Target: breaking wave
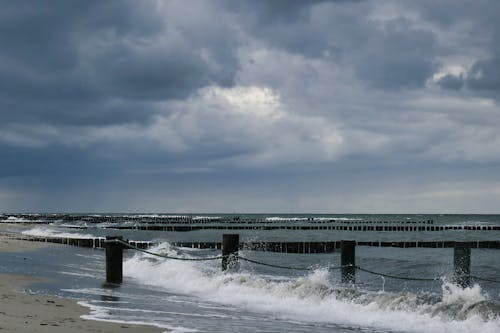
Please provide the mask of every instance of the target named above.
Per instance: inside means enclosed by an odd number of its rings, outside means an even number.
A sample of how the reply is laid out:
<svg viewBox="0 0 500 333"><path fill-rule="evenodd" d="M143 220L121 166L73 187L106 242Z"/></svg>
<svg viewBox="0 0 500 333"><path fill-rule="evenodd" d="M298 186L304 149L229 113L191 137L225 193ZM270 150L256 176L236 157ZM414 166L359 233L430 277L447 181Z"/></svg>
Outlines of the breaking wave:
<svg viewBox="0 0 500 333"><path fill-rule="evenodd" d="M50 228L44 227L36 227L31 229L23 231L22 234L31 236L48 237L74 238L86 238L91 239L96 237L90 234L77 233L73 233L61 232Z"/></svg>
<svg viewBox="0 0 500 333"><path fill-rule="evenodd" d="M319 322L404 332L465 332L480 331L484 333L500 332L500 304L492 299L477 285L465 289L443 282L441 293L368 291L358 288L351 288L335 283L326 269L318 269L307 275L299 277L269 277L250 272L221 273L219 266L209 262L198 262L157 260L146 254L140 253L124 262L124 273L143 284L157 287L172 293L191 295L217 303L240 307L252 311L268 314L275 318L290 319L306 322ZM156 248L173 256L180 254L166 245Z"/></svg>

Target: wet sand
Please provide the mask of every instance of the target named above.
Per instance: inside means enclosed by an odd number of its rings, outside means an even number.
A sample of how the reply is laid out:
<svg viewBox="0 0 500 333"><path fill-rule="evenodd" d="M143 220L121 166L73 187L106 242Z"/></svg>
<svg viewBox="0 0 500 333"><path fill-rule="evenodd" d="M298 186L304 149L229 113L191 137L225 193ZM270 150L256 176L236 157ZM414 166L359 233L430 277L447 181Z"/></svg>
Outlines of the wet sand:
<svg viewBox="0 0 500 333"><path fill-rule="evenodd" d="M0 234L0 252L23 252L27 251L36 250L44 247L48 244L41 242L32 242L12 239L7 236Z"/></svg>
<svg viewBox="0 0 500 333"><path fill-rule="evenodd" d="M20 291L25 287L34 282L41 281L31 277L15 275L0 274L0 332L66 332L70 333L89 332L99 333L104 332L135 332L140 333L163 332L167 330L150 326L134 325L96 321L84 319L80 316L89 314L89 309L79 305L75 300L43 295L31 294ZM0 252L11 251L20 252L39 249L47 245L43 243L14 240L4 236L0 236Z"/></svg>

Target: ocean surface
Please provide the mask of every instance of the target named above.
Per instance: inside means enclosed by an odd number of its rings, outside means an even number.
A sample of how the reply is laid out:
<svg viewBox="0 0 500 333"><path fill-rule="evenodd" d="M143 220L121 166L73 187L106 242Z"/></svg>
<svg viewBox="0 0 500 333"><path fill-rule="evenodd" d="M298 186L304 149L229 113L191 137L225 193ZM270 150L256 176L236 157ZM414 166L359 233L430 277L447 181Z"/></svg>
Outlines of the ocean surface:
<svg viewBox="0 0 500 333"><path fill-rule="evenodd" d="M474 280L472 287L463 289L451 283L453 271L453 248L426 248L356 247L356 264L368 270L411 279L400 280L358 271L355 285L342 284L339 270L328 268L340 265L340 252L316 254L300 254L248 251L240 251L241 256L269 264L294 267L309 267L307 271L278 268L241 261L238 270L222 273L220 260L192 261L165 259L132 250L125 251L123 284L115 288L105 284L105 259L103 250L54 245L41 250L25 253L0 253L0 272L31 275L48 278L46 282L30 286L29 292L57 295L78 299L82 305L90 307L90 319L154 324L178 332L395 332L469 332L500 333L500 282L500 263L500 249L472 249L471 274L492 281ZM311 230L203 230L184 232L106 229L112 223L90 223L82 220L69 222L55 220L47 224L34 218L30 224L17 224L10 226L8 232L35 235L74 237L102 237L108 235L121 235L132 240L152 240L161 244L149 251L179 258L207 258L220 255L220 250L205 250L172 247L170 242L189 241L220 242L224 233L239 233L241 242L330 241L344 240L397 242L406 241L500 241L500 231L460 230L403 232ZM435 225L500 226L500 215L315 215L255 214L241 215L241 219L260 219L269 225L298 225L340 223L352 225L375 222L433 221ZM227 216L196 214L203 221L213 217L213 224L221 223L217 218ZM0 216L0 223L17 222L12 217ZM121 222L119 213L112 224L123 225L130 222ZM433 281L423 281L419 279L437 278Z"/></svg>

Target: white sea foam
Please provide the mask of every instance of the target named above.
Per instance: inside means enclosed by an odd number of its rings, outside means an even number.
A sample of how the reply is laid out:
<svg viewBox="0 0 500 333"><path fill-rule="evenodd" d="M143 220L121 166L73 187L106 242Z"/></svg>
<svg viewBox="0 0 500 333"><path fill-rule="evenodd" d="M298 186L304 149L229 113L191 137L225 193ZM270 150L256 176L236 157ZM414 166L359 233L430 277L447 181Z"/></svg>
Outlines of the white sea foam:
<svg viewBox="0 0 500 333"><path fill-rule="evenodd" d="M2 222L7 223L16 223L31 222L28 219L15 217L16 216L10 216L6 218L4 218L0 221Z"/></svg>
<svg viewBox="0 0 500 333"><path fill-rule="evenodd" d="M243 272L226 274L220 273L212 264L183 261L157 261L145 254L138 254L125 262L124 273L142 283L159 287L173 293L192 295L218 303L241 307L253 311L268 313L274 317L297 320L304 322L324 322L350 326L409 332L441 333L450 332L467 332L498 333L500 329L499 308L481 290L479 286L463 289L444 283L442 295L432 294L373 292L343 288L332 283L327 270L317 270L303 277L278 280L272 280L256 274ZM167 252L169 247L163 247Z"/></svg>
<svg viewBox="0 0 500 333"><path fill-rule="evenodd" d="M154 326L158 327L162 329L166 329L165 333L180 333L197 332L197 330L194 330L183 327L169 326L156 323L132 320L120 320L111 314L110 308L95 305L91 303L83 301L79 301L78 304L85 307L89 308L90 312L88 315L82 315L81 318L88 320L93 320L107 322L128 324L137 325L147 325Z"/></svg>
<svg viewBox="0 0 500 333"><path fill-rule="evenodd" d="M61 274L73 276L84 277L88 277L92 278L95 277L95 274L87 273L76 272L64 271L60 271Z"/></svg>
<svg viewBox="0 0 500 333"><path fill-rule="evenodd" d="M82 238L90 239L95 238L92 234L73 233L61 232L48 227L36 227L31 229L23 231L22 234L26 235L44 237L50 237L73 238Z"/></svg>
<svg viewBox="0 0 500 333"><path fill-rule="evenodd" d="M266 217L265 220L270 222L281 221L303 221L308 220L308 218L296 217Z"/></svg>
<svg viewBox="0 0 500 333"><path fill-rule="evenodd" d="M122 215L123 217L130 218L173 218L186 218L189 216L185 215L173 215L155 214L136 214L132 215Z"/></svg>
<svg viewBox="0 0 500 333"><path fill-rule="evenodd" d="M222 218L218 216L195 216L191 218L194 220L219 220Z"/></svg>
<svg viewBox="0 0 500 333"><path fill-rule="evenodd" d="M265 220L271 222L292 221L310 221L311 218L312 220L313 221L319 222L332 221L359 221L363 220L358 218L336 217L286 217L275 216L271 217L266 217Z"/></svg>

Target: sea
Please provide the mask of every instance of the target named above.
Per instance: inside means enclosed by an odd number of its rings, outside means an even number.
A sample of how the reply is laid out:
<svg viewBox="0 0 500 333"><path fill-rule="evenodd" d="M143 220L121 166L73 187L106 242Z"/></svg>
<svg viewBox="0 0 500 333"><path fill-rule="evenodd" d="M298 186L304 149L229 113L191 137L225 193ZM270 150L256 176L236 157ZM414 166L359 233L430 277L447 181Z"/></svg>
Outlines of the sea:
<svg viewBox="0 0 500 333"><path fill-rule="evenodd" d="M173 242L220 242L224 233L239 233L241 242L299 242L348 240L382 242L465 241L500 241L499 230L396 231L302 230L298 229L162 231L123 229L112 229L113 225L127 225L130 214L113 214L113 222L91 223L84 219L68 221L54 219L48 224L35 216L28 220L0 214L0 223L9 223L7 232L15 234L70 237L102 237L121 234L125 239L154 241L159 244L148 251L177 259L169 259L134 250L124 250L123 283L119 285L105 284L105 251L101 249L83 248L66 245L51 245L35 251L0 253L0 273L23 274L39 277L44 281L26 287L27 292L74 298L90 312L85 318L95 320L156 325L170 332L267 332L392 333L401 332L448 333L471 332L500 333L500 249L471 249L471 274L482 279L473 279L471 287L461 288L453 283L453 248L408 248L356 246L356 264L367 271L356 271L356 284L343 283L338 268L341 252L321 253L286 253L240 250L241 256L266 265L240 260L239 267L222 273L220 260L177 260L182 259L204 259L220 256L220 250L174 247ZM239 214L238 220L260 220L259 224L300 226L318 223L356 225L432 220L434 226L500 226L500 215L450 215L284 214ZM222 224L224 219L234 220L235 214L139 214L144 217L165 216L188 217L192 222ZM304 270L289 269L275 266L308 268Z"/></svg>

